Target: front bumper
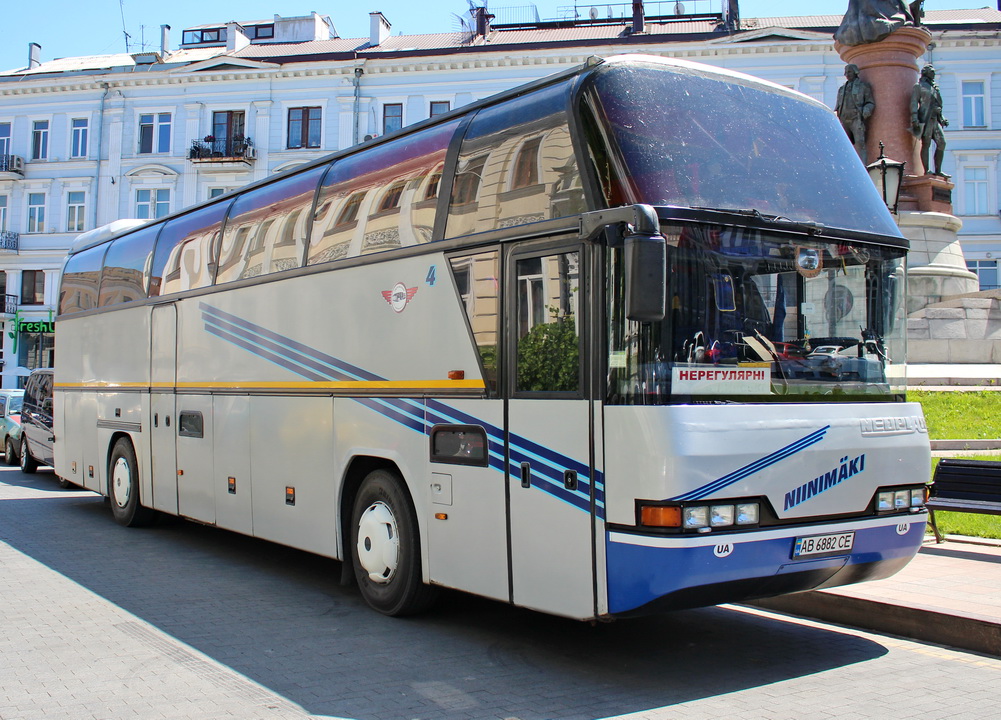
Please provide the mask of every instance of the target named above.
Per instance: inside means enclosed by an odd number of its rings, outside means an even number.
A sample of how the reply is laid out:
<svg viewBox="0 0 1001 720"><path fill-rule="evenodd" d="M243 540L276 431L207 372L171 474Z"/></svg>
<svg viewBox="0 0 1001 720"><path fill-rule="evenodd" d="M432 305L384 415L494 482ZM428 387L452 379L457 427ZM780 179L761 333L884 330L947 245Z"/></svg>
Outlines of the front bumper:
<svg viewBox="0 0 1001 720"><path fill-rule="evenodd" d="M609 613L613 615L706 606L727 602L736 602L887 577L901 569L916 553L924 538L927 512L805 526L787 527L732 534L717 533L668 537L615 532L606 533ZM792 552L796 537L855 531L854 545L849 554L793 559Z"/></svg>

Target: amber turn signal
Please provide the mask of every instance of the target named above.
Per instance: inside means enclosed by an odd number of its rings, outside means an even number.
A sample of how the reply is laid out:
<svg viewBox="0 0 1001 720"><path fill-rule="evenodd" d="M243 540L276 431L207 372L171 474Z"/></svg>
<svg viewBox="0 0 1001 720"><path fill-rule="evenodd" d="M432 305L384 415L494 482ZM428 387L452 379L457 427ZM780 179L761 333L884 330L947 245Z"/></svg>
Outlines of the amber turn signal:
<svg viewBox="0 0 1001 720"><path fill-rule="evenodd" d="M641 506L641 525L652 527L681 527L681 508L678 506Z"/></svg>

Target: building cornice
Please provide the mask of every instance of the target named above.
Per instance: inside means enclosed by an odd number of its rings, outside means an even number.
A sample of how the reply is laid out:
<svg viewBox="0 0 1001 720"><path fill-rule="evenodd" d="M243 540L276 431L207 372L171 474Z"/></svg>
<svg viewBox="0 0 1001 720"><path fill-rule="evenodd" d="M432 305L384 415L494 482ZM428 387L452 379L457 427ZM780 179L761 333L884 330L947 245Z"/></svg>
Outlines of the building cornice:
<svg viewBox="0 0 1001 720"><path fill-rule="evenodd" d="M53 93L102 91L107 84L119 89L268 79L273 80L312 77L353 77L355 66L364 65L366 75L475 70L496 68L547 66L565 67L583 63L589 56L618 54L627 51L677 58L711 58L761 55L834 53L833 45L807 41L794 41L789 43L739 43L731 45L700 43L657 43L624 45L611 43L583 47L579 44L479 47L473 52L403 55L391 57L370 57L343 59L304 60L260 69L236 69L231 67L224 71L205 70L188 72L143 73L109 72L84 78L77 76L63 79L51 76L34 80L22 79L9 86L0 77L0 98ZM217 57L212 60L218 63L222 58Z"/></svg>

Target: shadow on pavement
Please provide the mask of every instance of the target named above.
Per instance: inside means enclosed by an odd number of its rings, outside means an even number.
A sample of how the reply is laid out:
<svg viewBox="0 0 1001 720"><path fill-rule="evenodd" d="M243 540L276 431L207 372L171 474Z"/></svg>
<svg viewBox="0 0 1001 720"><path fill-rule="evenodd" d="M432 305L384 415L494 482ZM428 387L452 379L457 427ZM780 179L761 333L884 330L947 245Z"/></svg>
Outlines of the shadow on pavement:
<svg viewBox="0 0 1001 720"><path fill-rule="evenodd" d="M775 683L881 657L887 650L877 643L853 635L728 608L707 608L594 626L556 618L457 593L446 593L436 609L418 618L389 619L367 609L354 588L338 587L339 562L182 520L168 519L149 529L126 529L115 524L102 498L59 488L51 475L24 476L17 471L0 473L0 484L32 486L31 498L0 500L0 540L208 656L303 707L308 713L361 719L518 717L522 720L596 718L650 709Z"/></svg>

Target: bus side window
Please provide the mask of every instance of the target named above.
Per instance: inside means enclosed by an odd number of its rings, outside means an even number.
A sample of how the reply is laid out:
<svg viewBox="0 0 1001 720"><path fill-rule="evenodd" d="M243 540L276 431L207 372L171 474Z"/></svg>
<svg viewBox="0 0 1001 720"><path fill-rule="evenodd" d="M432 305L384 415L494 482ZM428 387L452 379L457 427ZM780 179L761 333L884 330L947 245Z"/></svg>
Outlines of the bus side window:
<svg viewBox="0 0 1001 720"><path fill-rule="evenodd" d="M555 218L575 215L584 211L584 197L568 125L565 84L556 84L479 111L471 122L462 141L450 200L445 237L449 238Z"/></svg>
<svg viewBox="0 0 1001 720"><path fill-rule="evenodd" d="M324 178L318 195L307 261L309 265L425 243L431 240L437 183L433 178L435 172L440 172L449 143L460 121L454 120L338 160Z"/></svg>
<svg viewBox="0 0 1001 720"><path fill-rule="evenodd" d="M304 253L310 225L310 213L316 189L328 166L320 166L242 194L235 201L226 224L219 253L219 268L215 283L219 284L300 267Z"/></svg>
<svg viewBox="0 0 1001 720"><path fill-rule="evenodd" d="M115 240L109 248L104 263L98 303L100 307L146 298L145 274L147 262L162 224L145 227Z"/></svg>
<svg viewBox="0 0 1001 720"><path fill-rule="evenodd" d="M450 263L457 292L462 302L471 335L479 355L484 375L484 381L491 396L496 396L498 371L498 341L500 329L499 264L499 251L493 250L472 255L451 258Z"/></svg>
<svg viewBox="0 0 1001 720"><path fill-rule="evenodd" d="M109 249L107 244L101 244L74 255L68 260L63 274L59 302L59 314L75 313L93 309L98 306L98 291L105 252Z"/></svg>
<svg viewBox="0 0 1001 720"><path fill-rule="evenodd" d="M204 287L212 284L215 268L215 246L229 202L223 202L210 205L173 219L165 225L157 240L151 277L163 279L157 286L158 294L167 294ZM154 283L151 279L150 295L153 295Z"/></svg>

